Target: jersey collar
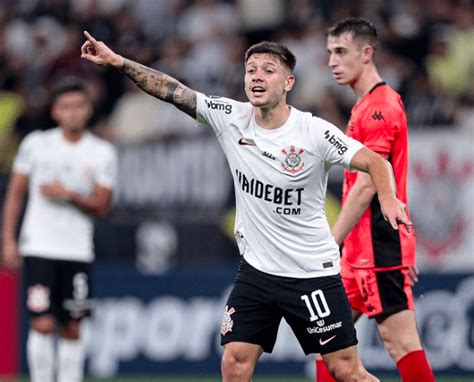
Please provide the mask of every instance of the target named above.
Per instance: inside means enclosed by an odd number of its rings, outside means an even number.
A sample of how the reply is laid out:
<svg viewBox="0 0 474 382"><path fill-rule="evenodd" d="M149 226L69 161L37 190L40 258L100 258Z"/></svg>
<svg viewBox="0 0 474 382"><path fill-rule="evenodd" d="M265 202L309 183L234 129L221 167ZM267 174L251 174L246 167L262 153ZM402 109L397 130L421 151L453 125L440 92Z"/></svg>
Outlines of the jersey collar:
<svg viewBox="0 0 474 382"><path fill-rule="evenodd" d="M369 90L368 94L372 93L374 90L380 86L382 86L386 85L386 82L385 81L381 81L377 83Z"/></svg>

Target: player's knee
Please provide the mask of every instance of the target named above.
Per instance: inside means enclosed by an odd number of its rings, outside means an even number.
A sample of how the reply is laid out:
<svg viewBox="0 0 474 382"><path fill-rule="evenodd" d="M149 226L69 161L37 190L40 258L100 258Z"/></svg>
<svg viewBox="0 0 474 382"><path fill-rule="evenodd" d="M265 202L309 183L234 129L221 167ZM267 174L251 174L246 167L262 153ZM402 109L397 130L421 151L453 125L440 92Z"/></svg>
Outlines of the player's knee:
<svg viewBox="0 0 474 382"><path fill-rule="evenodd" d="M349 366L348 362L344 360L339 359L337 360L333 360L327 363L327 367L330 373L339 380L340 377L346 374L346 370Z"/></svg>
<svg viewBox="0 0 474 382"><path fill-rule="evenodd" d="M392 359L397 360L404 356L406 354L417 349L421 348L421 345L418 334L416 331L413 333L405 333L403 332L395 333L383 327L379 327L379 332L382 339L384 343L384 345Z"/></svg>
<svg viewBox="0 0 474 382"><path fill-rule="evenodd" d="M368 376L367 372L362 366L358 366L354 367L347 363L339 365L333 369L329 369L335 379L339 382L355 382L366 381Z"/></svg>
<svg viewBox="0 0 474 382"><path fill-rule="evenodd" d="M338 382L353 382L365 381L365 377L369 374L367 372L359 360L356 358L347 355L334 359L329 359L327 365L328 369Z"/></svg>
<svg viewBox="0 0 474 382"><path fill-rule="evenodd" d="M31 329L32 329L42 334L52 334L55 330L55 326L56 326L54 318L51 316L39 316L41 317L36 317L31 320L30 325Z"/></svg>
<svg viewBox="0 0 474 382"><path fill-rule="evenodd" d="M71 321L64 324L61 328L61 337L71 340L75 340L79 339L80 335L80 322L78 321Z"/></svg>
<svg viewBox="0 0 474 382"><path fill-rule="evenodd" d="M242 366L242 362L240 362L234 354L227 352L225 352L221 360L221 368L222 374L224 378L226 377L235 376L239 374L243 368Z"/></svg>
<svg viewBox="0 0 474 382"><path fill-rule="evenodd" d="M405 338L401 337L399 338L388 338L383 341L389 355L396 361L397 361L405 355L415 350L421 349L421 344L413 339L411 338Z"/></svg>
<svg viewBox="0 0 474 382"><path fill-rule="evenodd" d="M380 333L386 349L389 354L392 358L396 357L400 350L401 344L399 340L394 338L387 333L387 335L382 335L384 334Z"/></svg>
<svg viewBox="0 0 474 382"><path fill-rule="evenodd" d="M251 366L249 362L247 362L236 354L231 352L224 352L221 362L221 368L222 374L224 381L245 380L241 378L244 378L251 373Z"/></svg>

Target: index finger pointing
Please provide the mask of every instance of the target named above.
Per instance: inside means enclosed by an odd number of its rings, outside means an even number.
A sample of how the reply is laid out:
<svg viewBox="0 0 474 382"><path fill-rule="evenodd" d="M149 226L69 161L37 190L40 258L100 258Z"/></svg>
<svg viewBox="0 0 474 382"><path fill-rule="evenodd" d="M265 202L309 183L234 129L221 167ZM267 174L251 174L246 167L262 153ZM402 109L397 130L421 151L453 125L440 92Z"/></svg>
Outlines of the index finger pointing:
<svg viewBox="0 0 474 382"><path fill-rule="evenodd" d="M87 39L88 40L95 45L96 43L97 45L97 41L89 32L85 31L83 32L85 36Z"/></svg>

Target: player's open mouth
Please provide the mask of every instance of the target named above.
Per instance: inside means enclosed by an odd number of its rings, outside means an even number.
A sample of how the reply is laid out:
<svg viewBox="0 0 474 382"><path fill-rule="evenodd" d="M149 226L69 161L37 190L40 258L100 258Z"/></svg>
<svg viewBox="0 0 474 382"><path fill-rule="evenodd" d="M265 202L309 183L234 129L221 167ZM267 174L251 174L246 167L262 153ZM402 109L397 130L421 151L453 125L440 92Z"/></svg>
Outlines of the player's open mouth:
<svg viewBox="0 0 474 382"><path fill-rule="evenodd" d="M255 86L251 88L251 90L254 94L258 95L262 94L266 91L263 87L259 86Z"/></svg>

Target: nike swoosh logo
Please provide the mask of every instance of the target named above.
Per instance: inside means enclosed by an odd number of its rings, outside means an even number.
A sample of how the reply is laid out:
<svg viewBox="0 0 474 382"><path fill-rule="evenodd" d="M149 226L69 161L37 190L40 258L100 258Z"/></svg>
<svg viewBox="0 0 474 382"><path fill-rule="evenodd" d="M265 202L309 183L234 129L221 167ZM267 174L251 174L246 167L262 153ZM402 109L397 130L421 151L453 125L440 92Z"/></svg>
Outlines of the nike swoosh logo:
<svg viewBox="0 0 474 382"><path fill-rule="evenodd" d="M244 138L240 138L238 142L240 144L238 145L243 145L256 146L255 142L252 140Z"/></svg>
<svg viewBox="0 0 474 382"><path fill-rule="evenodd" d="M323 346L330 342L332 340L337 336L335 335L325 340L322 340L320 337L319 342L322 347Z"/></svg>

